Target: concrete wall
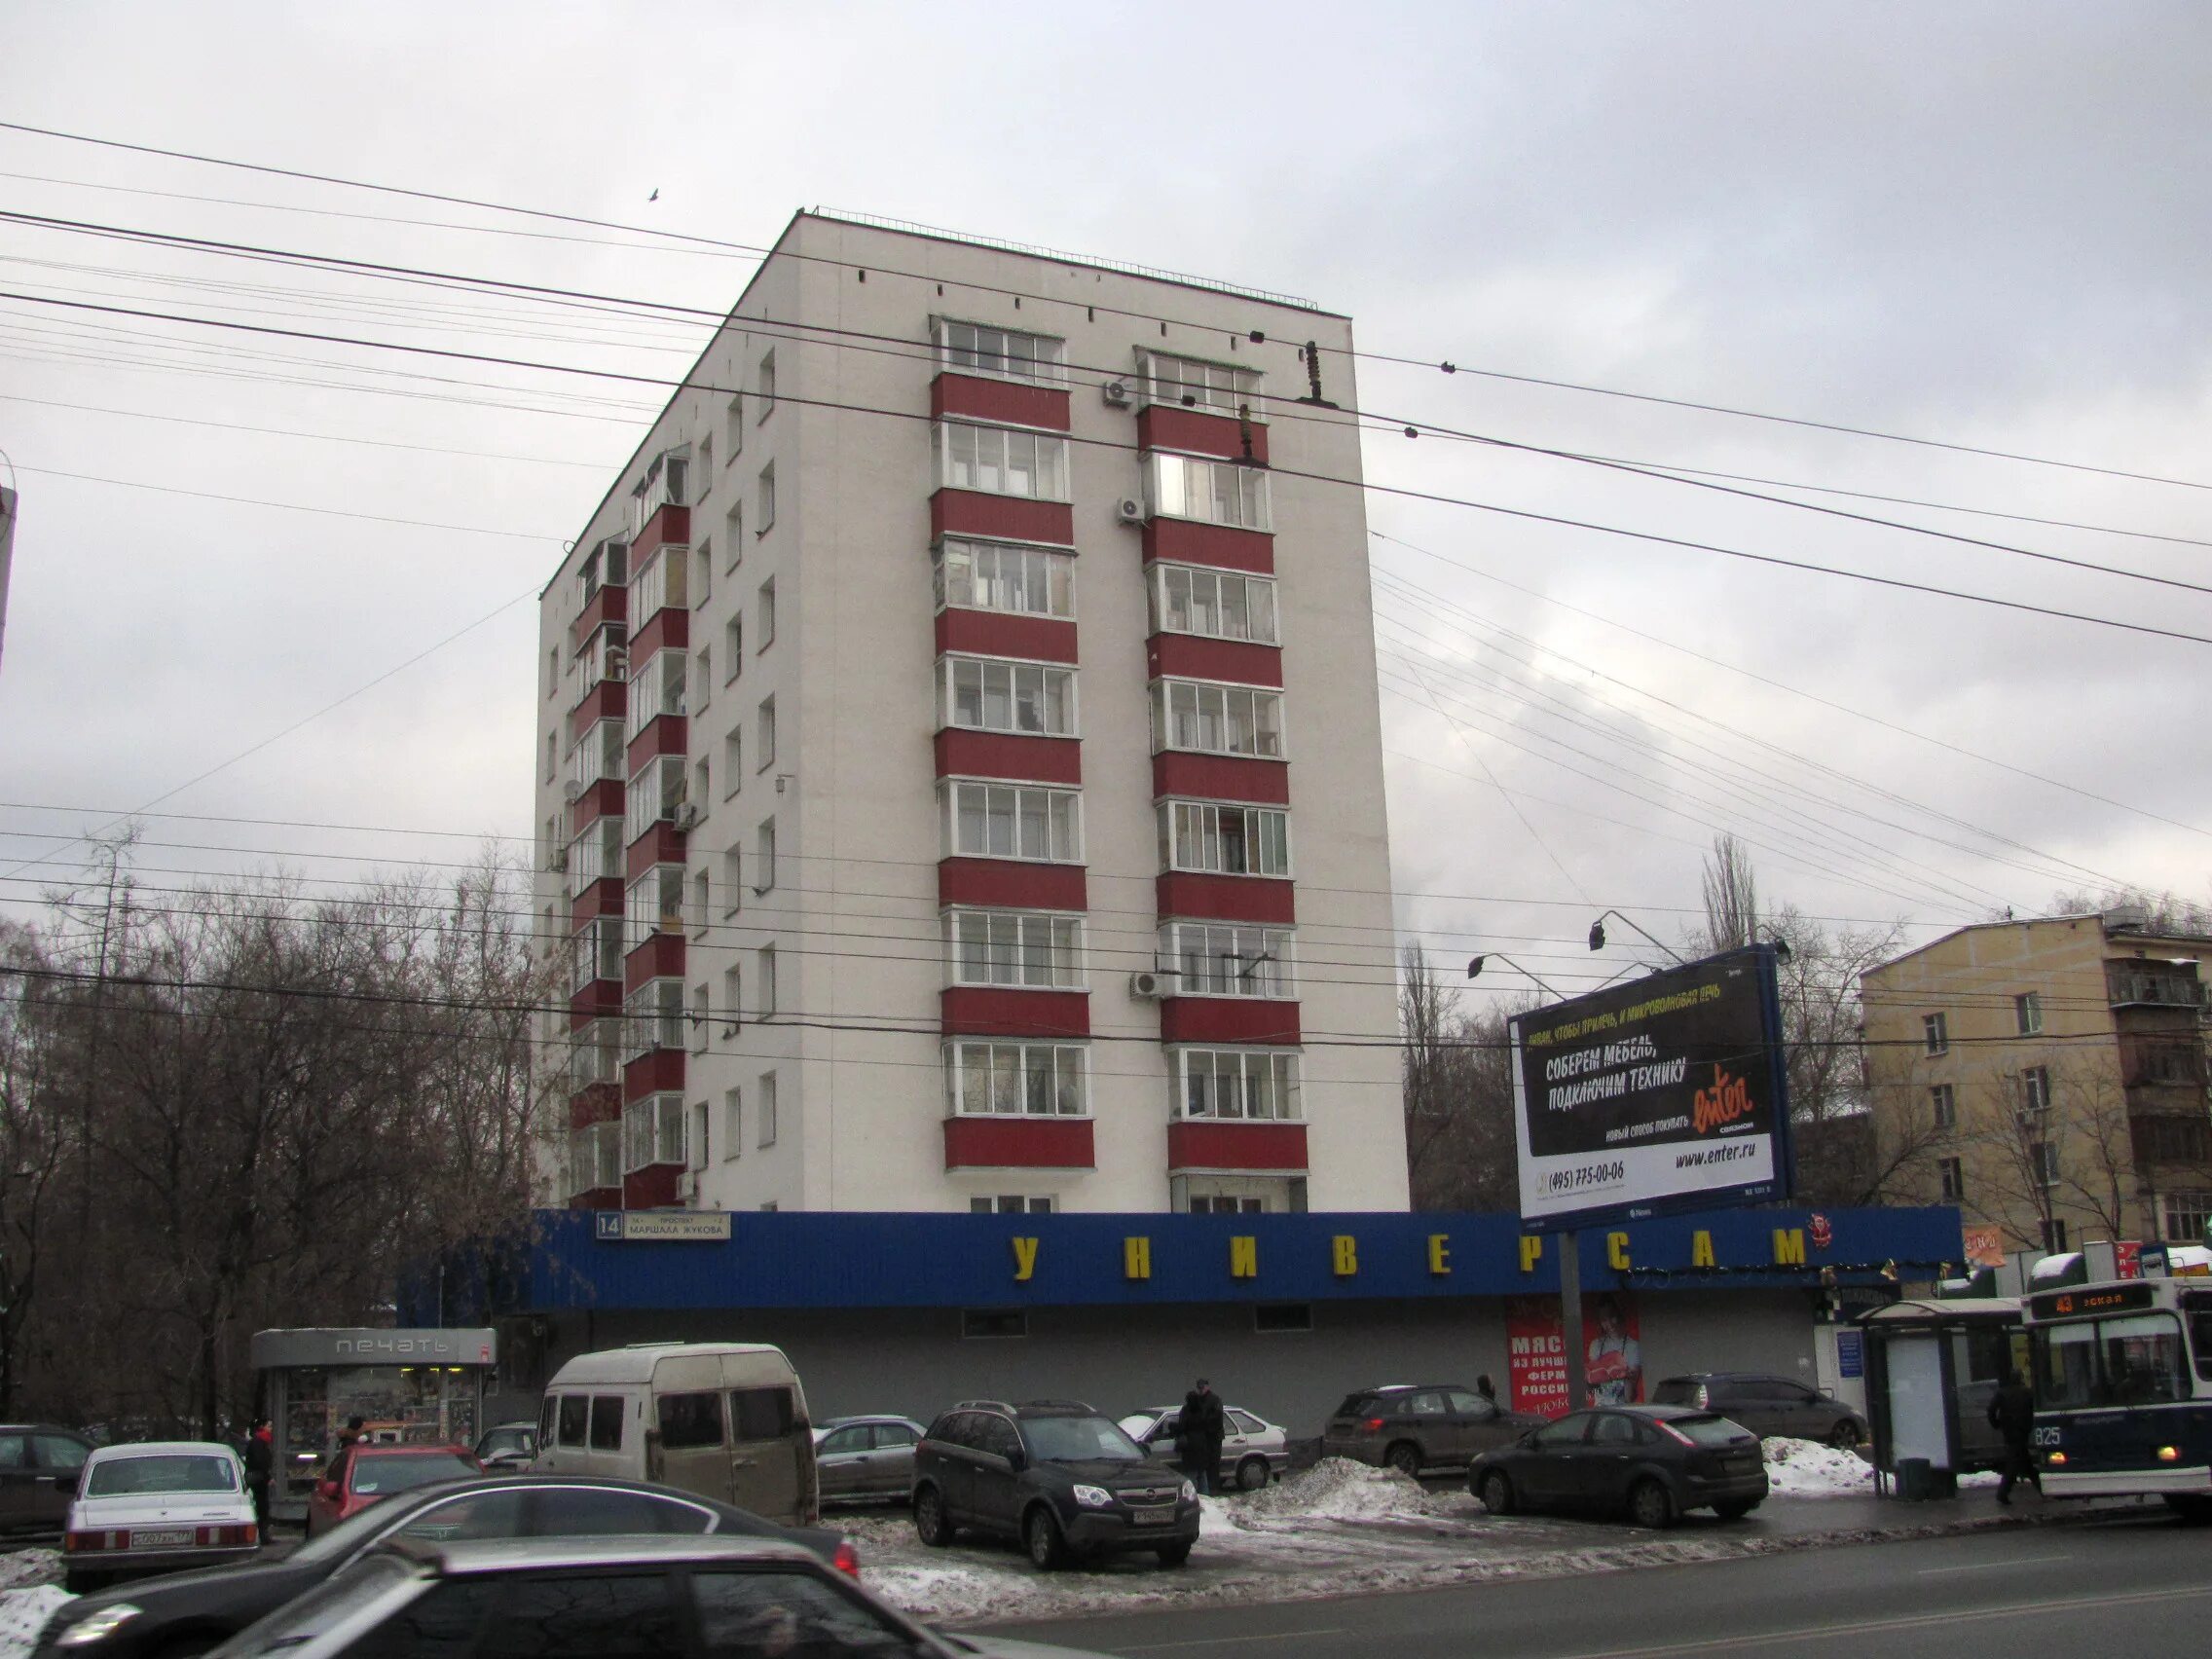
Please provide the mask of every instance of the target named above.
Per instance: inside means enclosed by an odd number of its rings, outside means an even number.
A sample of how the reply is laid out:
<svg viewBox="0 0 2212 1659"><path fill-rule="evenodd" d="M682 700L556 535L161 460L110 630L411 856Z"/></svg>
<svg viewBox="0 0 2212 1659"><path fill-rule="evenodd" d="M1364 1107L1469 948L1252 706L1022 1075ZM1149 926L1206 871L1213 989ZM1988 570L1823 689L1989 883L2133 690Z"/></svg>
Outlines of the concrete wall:
<svg viewBox="0 0 2212 1659"><path fill-rule="evenodd" d="M544 1374L574 1352L647 1340L772 1341L785 1348L802 1377L814 1417L897 1410L926 1420L961 1397L1074 1397L1117 1416L1144 1405L1178 1402L1198 1375L1206 1375L1223 1395L1302 1436L1318 1434L1325 1416L1353 1388L1397 1382L1471 1382L1487 1372L1505 1393L1508 1376L1503 1300L1313 1304L1311 1332L1257 1334L1249 1307L1187 1305L1139 1309L1066 1308L1031 1310L1027 1338L962 1339L959 1309L559 1314ZM1756 1369L1814 1382L1811 1301L1799 1291L1684 1292L1638 1294L1646 1382L1689 1370ZM534 1417L532 1397L510 1391L503 1403Z"/></svg>

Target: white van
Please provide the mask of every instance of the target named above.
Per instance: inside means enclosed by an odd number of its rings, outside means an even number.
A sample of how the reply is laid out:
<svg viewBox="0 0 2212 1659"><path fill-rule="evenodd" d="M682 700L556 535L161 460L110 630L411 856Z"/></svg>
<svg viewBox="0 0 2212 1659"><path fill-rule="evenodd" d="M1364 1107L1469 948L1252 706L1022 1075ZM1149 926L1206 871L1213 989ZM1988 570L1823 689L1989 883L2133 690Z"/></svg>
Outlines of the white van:
<svg viewBox="0 0 2212 1659"><path fill-rule="evenodd" d="M562 1366L546 1389L533 1472L610 1476L660 1483L730 1503L784 1524L807 1526L818 1520L818 1482L811 1431L799 1380L782 1350L766 1344L645 1344L577 1355Z"/></svg>

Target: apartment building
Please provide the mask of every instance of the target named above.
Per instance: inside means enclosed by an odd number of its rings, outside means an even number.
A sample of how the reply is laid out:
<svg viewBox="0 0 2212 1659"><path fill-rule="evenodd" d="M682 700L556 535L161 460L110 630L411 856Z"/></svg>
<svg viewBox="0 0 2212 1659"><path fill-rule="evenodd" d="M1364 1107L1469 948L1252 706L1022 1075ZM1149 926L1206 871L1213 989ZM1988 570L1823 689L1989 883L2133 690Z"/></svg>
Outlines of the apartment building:
<svg viewBox="0 0 2212 1659"><path fill-rule="evenodd" d="M1349 321L1304 301L816 211L796 215L542 592L537 788L543 932L571 943L571 1010L546 1046L568 1063L569 1138L551 1198L586 1207L911 1211L1380 1211L1407 1206L1393 988L1390 886Z"/></svg>
<svg viewBox="0 0 2212 1659"><path fill-rule="evenodd" d="M1900 1171L1900 1191L1914 1200L1958 1203L1967 1222L2001 1228L2009 1247L2062 1251L2098 1238L2201 1242L2212 1210L2212 1115L2208 1117L2199 964L2212 940L2159 931L2140 908L1987 924L1961 929L1862 975L1866 1066L1882 1160Z"/></svg>

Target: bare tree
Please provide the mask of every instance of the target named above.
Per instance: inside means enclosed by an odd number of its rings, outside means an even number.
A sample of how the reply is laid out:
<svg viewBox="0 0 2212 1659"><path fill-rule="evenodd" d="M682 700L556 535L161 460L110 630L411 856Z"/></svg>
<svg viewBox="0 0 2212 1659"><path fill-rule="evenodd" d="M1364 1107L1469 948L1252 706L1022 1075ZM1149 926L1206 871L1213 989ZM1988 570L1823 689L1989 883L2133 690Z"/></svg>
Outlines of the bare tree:
<svg viewBox="0 0 2212 1659"><path fill-rule="evenodd" d="M1705 862L1702 883L1706 922L1706 939L1713 951L1738 948L1756 941L1759 918L1755 876L1747 846L1730 832L1715 835L1712 852Z"/></svg>
<svg viewBox="0 0 2212 1659"><path fill-rule="evenodd" d="M1400 1009L1404 1053L1404 1089L1409 1174L1414 1208L1509 1211L1518 1208L1517 1155L1512 1114L1512 1059L1506 1011L1466 1015L1416 944L1401 951Z"/></svg>

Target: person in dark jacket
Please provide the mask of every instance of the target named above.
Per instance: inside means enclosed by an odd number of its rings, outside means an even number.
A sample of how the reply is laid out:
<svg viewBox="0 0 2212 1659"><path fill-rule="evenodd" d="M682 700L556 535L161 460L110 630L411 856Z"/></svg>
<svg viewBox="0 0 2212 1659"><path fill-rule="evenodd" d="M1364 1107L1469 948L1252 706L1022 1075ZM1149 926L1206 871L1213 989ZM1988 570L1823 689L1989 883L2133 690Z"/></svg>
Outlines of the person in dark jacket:
<svg viewBox="0 0 2212 1659"><path fill-rule="evenodd" d="M247 1490L252 1502L261 1538L267 1542L270 1520L270 1495L274 1464L273 1424L269 1419L264 1418L256 1420L247 1439L243 1456Z"/></svg>
<svg viewBox="0 0 2212 1659"><path fill-rule="evenodd" d="M1208 1380L1200 1378L1186 1397L1178 1419L1177 1437L1184 1467L1199 1493L1211 1495L1215 1490L1217 1469L1226 1433L1226 1416L1220 1397L1212 1392Z"/></svg>
<svg viewBox="0 0 2212 1659"><path fill-rule="evenodd" d="M1987 1412L1988 1422L2001 1434L2005 1447L2004 1463L1997 1496L2000 1504L2009 1505L2012 1486L2022 1478L2034 1486L2041 1496L2040 1476L2035 1466L2030 1446L2034 1416L2034 1396L2017 1370L2013 1368L1993 1394Z"/></svg>

